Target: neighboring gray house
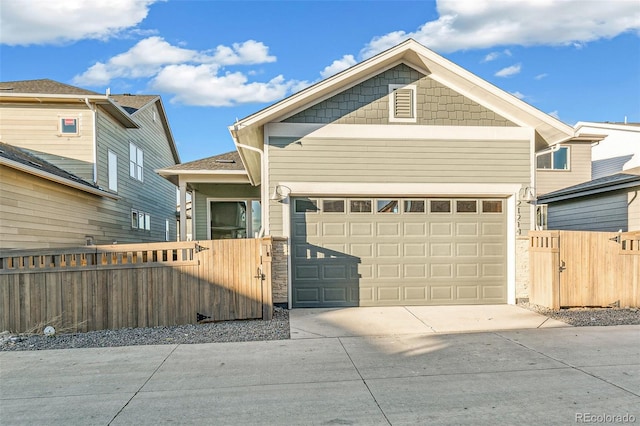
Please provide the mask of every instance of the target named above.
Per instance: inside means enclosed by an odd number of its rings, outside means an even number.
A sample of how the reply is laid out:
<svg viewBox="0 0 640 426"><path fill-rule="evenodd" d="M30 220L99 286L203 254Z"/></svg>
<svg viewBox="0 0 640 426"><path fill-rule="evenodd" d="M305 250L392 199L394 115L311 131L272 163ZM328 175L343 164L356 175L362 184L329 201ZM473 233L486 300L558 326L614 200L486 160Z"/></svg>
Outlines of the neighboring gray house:
<svg viewBox="0 0 640 426"><path fill-rule="evenodd" d="M640 166L625 171L552 192L539 197L538 203L546 205L547 215L547 229L624 232L640 230Z"/></svg>
<svg viewBox="0 0 640 426"><path fill-rule="evenodd" d="M175 204L176 187L153 171L179 163L179 158L160 97L144 95L105 95L50 80L0 82L0 134L4 149L0 153L0 249L41 248L84 245L88 243L103 244L176 240Z"/></svg>
<svg viewBox="0 0 640 426"><path fill-rule="evenodd" d="M533 229L536 211L530 206L536 185L536 153L554 152L553 145L586 146L599 138L576 134L574 129L472 74L411 39L236 122L229 128L238 152L227 170L212 157L186 171L182 165L158 172L179 185L182 201L190 190L193 195L194 239L214 237L222 225L230 227L222 237L243 237L255 233L285 238L289 269L285 281L285 302L294 307L372 306L515 303L517 297L527 297L528 230ZM258 231L255 220L259 204L261 227ZM583 179L588 180L591 169L587 164ZM247 231L232 235L239 225ZM218 219L221 212L229 218Z"/></svg>

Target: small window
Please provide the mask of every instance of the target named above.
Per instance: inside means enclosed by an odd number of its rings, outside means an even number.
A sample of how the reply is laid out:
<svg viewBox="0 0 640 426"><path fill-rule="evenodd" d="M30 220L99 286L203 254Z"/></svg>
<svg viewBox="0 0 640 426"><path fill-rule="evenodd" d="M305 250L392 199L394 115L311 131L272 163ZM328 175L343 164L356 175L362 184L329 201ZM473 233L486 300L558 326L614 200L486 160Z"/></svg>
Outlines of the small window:
<svg viewBox="0 0 640 426"><path fill-rule="evenodd" d="M407 85L391 84L389 87L389 122L416 122L416 111L417 107L416 90L416 85Z"/></svg>
<svg viewBox="0 0 640 426"><path fill-rule="evenodd" d="M343 200L323 200L322 203L323 208L321 209L326 213L344 213L345 211L345 201Z"/></svg>
<svg viewBox="0 0 640 426"><path fill-rule="evenodd" d="M116 154L112 151L108 149L108 186L109 190L116 191L117 193L118 184L117 180L118 176L117 167L117 162L118 158Z"/></svg>
<svg viewBox="0 0 640 426"><path fill-rule="evenodd" d="M546 170L569 170L569 147L561 147L554 151L548 151L544 153L537 155L536 164L537 169Z"/></svg>
<svg viewBox="0 0 640 426"><path fill-rule="evenodd" d="M350 200L350 212L353 213L371 213L372 211L372 201L370 200Z"/></svg>
<svg viewBox="0 0 640 426"><path fill-rule="evenodd" d="M545 230L547 229L548 219L548 212L547 207L549 206L542 204L544 205L537 205L536 208L536 230Z"/></svg>
<svg viewBox="0 0 640 426"><path fill-rule="evenodd" d="M144 212L136 210L131 210L131 225L133 229L146 230L150 230L150 215Z"/></svg>
<svg viewBox="0 0 640 426"><path fill-rule="evenodd" d="M449 200L430 200L430 212L433 213L451 213L451 201Z"/></svg>
<svg viewBox="0 0 640 426"><path fill-rule="evenodd" d="M482 212L485 213L502 213L502 201L498 200L483 200L482 203Z"/></svg>
<svg viewBox="0 0 640 426"><path fill-rule="evenodd" d="M169 219L166 219L165 222L165 241L169 241L170 235L170 224Z"/></svg>
<svg viewBox="0 0 640 426"><path fill-rule="evenodd" d="M424 213L425 211L425 201L423 200L404 200L404 212L407 213Z"/></svg>
<svg viewBox="0 0 640 426"><path fill-rule="evenodd" d="M319 211L316 200L295 199L295 203L294 208L295 213L314 213Z"/></svg>
<svg viewBox="0 0 640 426"><path fill-rule="evenodd" d="M398 213L399 205L399 201L397 200L377 200L377 212L380 213L389 213L396 214Z"/></svg>
<svg viewBox="0 0 640 426"><path fill-rule="evenodd" d="M60 123L60 133L64 135L78 135L78 118L61 118Z"/></svg>
<svg viewBox="0 0 640 426"><path fill-rule="evenodd" d="M137 229L138 229L139 224L138 219L138 211L134 210L132 210L131 215L131 224L132 228Z"/></svg>
<svg viewBox="0 0 640 426"><path fill-rule="evenodd" d="M133 143L130 143L130 176L136 180L143 181L143 151Z"/></svg>
<svg viewBox="0 0 640 426"><path fill-rule="evenodd" d="M477 201L475 200L460 200L456 201L456 212L459 213L476 213L477 211Z"/></svg>

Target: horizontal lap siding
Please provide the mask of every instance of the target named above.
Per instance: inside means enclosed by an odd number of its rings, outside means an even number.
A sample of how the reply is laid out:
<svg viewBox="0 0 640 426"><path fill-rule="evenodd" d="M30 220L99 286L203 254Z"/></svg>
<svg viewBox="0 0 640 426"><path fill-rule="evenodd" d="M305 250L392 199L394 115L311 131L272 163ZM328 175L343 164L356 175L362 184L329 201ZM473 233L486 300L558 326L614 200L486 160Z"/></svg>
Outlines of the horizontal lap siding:
<svg viewBox="0 0 640 426"><path fill-rule="evenodd" d="M615 232L619 230L628 231L627 191L619 191L612 194L601 196L589 197L552 203L548 204L548 229L595 231L608 231Z"/></svg>
<svg viewBox="0 0 640 426"><path fill-rule="evenodd" d="M530 180L530 141L492 141L382 140L348 140L302 139L300 144L292 143L291 139L271 137L269 151L270 194L278 182L288 181L350 183L447 183L528 184ZM282 230L282 208L280 203L270 202L271 230L273 235L278 235ZM528 229L528 205L522 205L521 222L524 230Z"/></svg>
<svg viewBox="0 0 640 426"><path fill-rule="evenodd" d="M93 181L93 113L85 107L81 108L57 104L53 105L42 104L38 105L27 105L1 104L0 125L0 132L2 136L2 142L32 151L41 158L88 181ZM78 118L78 135L60 135L59 128L59 119L66 118Z"/></svg>
<svg viewBox="0 0 640 426"><path fill-rule="evenodd" d="M537 170L536 177L536 191L537 195L541 195L564 188L591 180L591 145L582 143L580 144L562 144L562 146L570 146L570 170Z"/></svg>

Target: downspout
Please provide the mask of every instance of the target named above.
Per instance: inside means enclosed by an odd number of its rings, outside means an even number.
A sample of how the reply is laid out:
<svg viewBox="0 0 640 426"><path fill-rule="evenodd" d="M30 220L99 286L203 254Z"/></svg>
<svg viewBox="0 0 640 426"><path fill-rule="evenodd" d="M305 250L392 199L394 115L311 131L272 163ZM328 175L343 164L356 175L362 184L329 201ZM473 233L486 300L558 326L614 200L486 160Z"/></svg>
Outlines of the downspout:
<svg viewBox="0 0 640 426"><path fill-rule="evenodd" d="M265 189L269 190L265 186L265 173L266 175L264 160L264 151L258 148L247 145L240 143L237 134L237 128L234 126L235 135L233 135L234 142L237 147L243 148L252 151L256 152L260 155L261 173L261 211L262 225L260 230L259 237L264 236L265 232L266 210L268 201L268 197L265 196Z"/></svg>
<svg viewBox="0 0 640 426"><path fill-rule="evenodd" d="M97 130L96 117L97 111L89 102L88 98L84 98L84 102L92 113L93 140L93 180L94 184L97 184L97 133L96 135Z"/></svg>

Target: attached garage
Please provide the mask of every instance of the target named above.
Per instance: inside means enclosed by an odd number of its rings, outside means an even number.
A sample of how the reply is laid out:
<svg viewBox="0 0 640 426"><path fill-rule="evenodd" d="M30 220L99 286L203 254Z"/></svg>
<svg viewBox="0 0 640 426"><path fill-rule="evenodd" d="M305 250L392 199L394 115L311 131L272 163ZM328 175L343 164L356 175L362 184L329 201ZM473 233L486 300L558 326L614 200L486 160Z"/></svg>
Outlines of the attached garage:
<svg viewBox="0 0 640 426"><path fill-rule="evenodd" d="M292 307L386 306L401 305L490 304L507 303L507 228L506 199L453 197L449 198L335 197L296 197L291 201L291 265Z"/></svg>

